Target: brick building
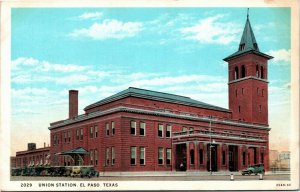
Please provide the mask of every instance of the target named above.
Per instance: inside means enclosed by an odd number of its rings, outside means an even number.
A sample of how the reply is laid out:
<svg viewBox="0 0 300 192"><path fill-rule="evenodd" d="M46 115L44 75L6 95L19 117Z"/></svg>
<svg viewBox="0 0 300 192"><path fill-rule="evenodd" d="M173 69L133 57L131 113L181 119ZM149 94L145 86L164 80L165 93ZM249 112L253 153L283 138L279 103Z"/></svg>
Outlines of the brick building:
<svg viewBox="0 0 300 192"><path fill-rule="evenodd" d="M15 166L16 168L27 167L32 167L41 166L50 165L50 147L46 147L45 143L43 148L36 148L36 144L34 143L28 143L28 147L26 151L19 151L16 153L15 162Z"/></svg>
<svg viewBox="0 0 300 192"><path fill-rule="evenodd" d="M51 146L50 151L52 165L94 165L98 171L172 171L182 169L186 170L215 171L225 170L236 171L246 168L249 164L264 163L267 171L269 167L269 133L270 129L268 125L268 96L267 61L273 57L260 52L247 15L246 23L239 46L238 51L224 59L228 64L229 109L218 107L182 96L131 87L116 94L85 107L84 114L78 115L78 91L72 89L69 93L69 119L51 123L49 128L51 135Z"/></svg>

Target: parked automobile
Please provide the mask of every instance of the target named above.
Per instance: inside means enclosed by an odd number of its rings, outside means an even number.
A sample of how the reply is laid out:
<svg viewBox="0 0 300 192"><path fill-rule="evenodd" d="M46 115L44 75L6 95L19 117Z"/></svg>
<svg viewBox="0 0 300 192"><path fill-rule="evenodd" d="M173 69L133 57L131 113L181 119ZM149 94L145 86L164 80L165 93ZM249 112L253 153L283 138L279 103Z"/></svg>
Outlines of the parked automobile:
<svg viewBox="0 0 300 192"><path fill-rule="evenodd" d="M259 173L263 174L265 173L264 164L257 164L253 165L250 165L247 169L242 171L242 175L247 175L245 174L249 175L253 174L257 175Z"/></svg>
<svg viewBox="0 0 300 192"><path fill-rule="evenodd" d="M95 177L99 177L99 173L93 168L95 167L89 166L84 166L80 168L80 176L83 177L90 177L88 178Z"/></svg>

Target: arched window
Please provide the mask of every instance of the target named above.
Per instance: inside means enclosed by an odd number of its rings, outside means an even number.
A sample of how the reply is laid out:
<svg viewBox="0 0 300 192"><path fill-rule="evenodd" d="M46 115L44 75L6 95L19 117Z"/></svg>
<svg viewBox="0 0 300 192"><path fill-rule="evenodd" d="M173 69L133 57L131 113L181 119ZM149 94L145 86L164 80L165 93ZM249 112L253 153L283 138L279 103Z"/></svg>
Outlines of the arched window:
<svg viewBox="0 0 300 192"><path fill-rule="evenodd" d="M259 77L259 72L258 65L256 65L256 77Z"/></svg>
<svg viewBox="0 0 300 192"><path fill-rule="evenodd" d="M234 75L235 78L233 79L238 79L239 77L238 67L236 65L235 70L235 77Z"/></svg>
<svg viewBox="0 0 300 192"><path fill-rule="evenodd" d="M263 66L261 66L261 77L263 80L264 77Z"/></svg>
<svg viewBox="0 0 300 192"><path fill-rule="evenodd" d="M194 149L191 149L190 152L190 164L193 165L194 163Z"/></svg>
<svg viewBox="0 0 300 192"><path fill-rule="evenodd" d="M244 65L242 65L242 72L241 76L243 79L246 75L246 70Z"/></svg>

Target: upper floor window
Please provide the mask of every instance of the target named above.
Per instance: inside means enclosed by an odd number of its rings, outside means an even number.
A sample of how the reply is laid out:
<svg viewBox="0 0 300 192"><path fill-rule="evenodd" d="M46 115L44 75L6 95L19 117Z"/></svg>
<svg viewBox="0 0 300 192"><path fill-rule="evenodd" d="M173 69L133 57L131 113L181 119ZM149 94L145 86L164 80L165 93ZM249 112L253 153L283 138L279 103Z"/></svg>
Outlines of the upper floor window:
<svg viewBox="0 0 300 192"><path fill-rule="evenodd" d="M105 159L105 165L109 165L109 147L106 148L106 153L105 157L106 161Z"/></svg>
<svg viewBox="0 0 300 192"><path fill-rule="evenodd" d="M99 164L98 163L98 152L96 148L94 151L94 152L95 165Z"/></svg>
<svg viewBox="0 0 300 192"><path fill-rule="evenodd" d="M146 126L145 122L141 122L140 125L140 135L143 136L145 135L145 126Z"/></svg>
<svg viewBox="0 0 300 192"><path fill-rule="evenodd" d="M256 67L256 77L259 77L259 69L257 64Z"/></svg>
<svg viewBox="0 0 300 192"><path fill-rule="evenodd" d="M109 136L109 123L106 123L106 136Z"/></svg>
<svg viewBox="0 0 300 192"><path fill-rule="evenodd" d="M261 68L261 78L264 79L264 70L262 65Z"/></svg>
<svg viewBox="0 0 300 192"><path fill-rule="evenodd" d="M163 126L164 125L160 124L158 126L158 135L159 137L163 137Z"/></svg>
<svg viewBox="0 0 300 192"><path fill-rule="evenodd" d="M79 131L80 130L76 129L76 140L79 140Z"/></svg>
<svg viewBox="0 0 300 192"><path fill-rule="evenodd" d="M81 127L80 132L80 140L83 140L83 129Z"/></svg>
<svg viewBox="0 0 300 192"><path fill-rule="evenodd" d="M234 72L234 78L235 80L239 78L239 71L237 66L236 65Z"/></svg>
<svg viewBox="0 0 300 192"><path fill-rule="evenodd" d="M93 138L93 130L95 128L91 126L90 129L90 138Z"/></svg>
<svg viewBox="0 0 300 192"><path fill-rule="evenodd" d="M246 75L246 70L244 65L242 65L242 72L241 76L243 79Z"/></svg>
<svg viewBox="0 0 300 192"><path fill-rule="evenodd" d="M68 138L68 142L72 141L71 140L71 132L69 130L67 133Z"/></svg>
<svg viewBox="0 0 300 192"><path fill-rule="evenodd" d="M98 126L96 126L94 127L95 131L94 130L95 133L95 138L99 137L98 136Z"/></svg>
<svg viewBox="0 0 300 192"><path fill-rule="evenodd" d="M135 121L131 121L130 124L130 134L132 135L136 135L136 122Z"/></svg>
<svg viewBox="0 0 300 192"><path fill-rule="evenodd" d="M193 134L194 132L194 128L191 127L189 130L189 134Z"/></svg>
<svg viewBox="0 0 300 192"><path fill-rule="evenodd" d="M67 132L64 132L64 141L66 144L67 140Z"/></svg>
<svg viewBox="0 0 300 192"><path fill-rule="evenodd" d="M112 135L116 134L115 133L115 122L113 120L111 123Z"/></svg>
<svg viewBox="0 0 300 192"><path fill-rule="evenodd" d="M238 111L240 114L241 110L241 106L238 106Z"/></svg>
<svg viewBox="0 0 300 192"><path fill-rule="evenodd" d="M262 97L264 97L264 89L262 89Z"/></svg>
<svg viewBox="0 0 300 192"><path fill-rule="evenodd" d="M171 137L171 125L167 125L166 128L166 137L169 138Z"/></svg>

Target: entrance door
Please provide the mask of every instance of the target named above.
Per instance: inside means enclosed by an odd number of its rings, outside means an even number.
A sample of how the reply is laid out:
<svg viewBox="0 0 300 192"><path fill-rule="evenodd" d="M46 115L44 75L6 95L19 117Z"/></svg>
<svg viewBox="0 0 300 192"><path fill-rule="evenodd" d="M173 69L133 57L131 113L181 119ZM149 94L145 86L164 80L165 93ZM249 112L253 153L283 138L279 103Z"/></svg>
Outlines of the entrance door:
<svg viewBox="0 0 300 192"><path fill-rule="evenodd" d="M187 160L186 157L186 144L180 144L176 145L176 162L175 167L176 165L176 171L186 171Z"/></svg>
<svg viewBox="0 0 300 192"><path fill-rule="evenodd" d="M238 147L236 146L229 146L228 155L229 153L229 171L238 171Z"/></svg>
<svg viewBox="0 0 300 192"><path fill-rule="evenodd" d="M211 171L215 171L214 172L218 171L217 163L218 159L217 152L217 147L219 147L215 144L212 144L211 147L211 157L210 154L210 146L208 143L207 148L207 171L210 171L210 167L211 167ZM210 163L211 160L211 165Z"/></svg>

